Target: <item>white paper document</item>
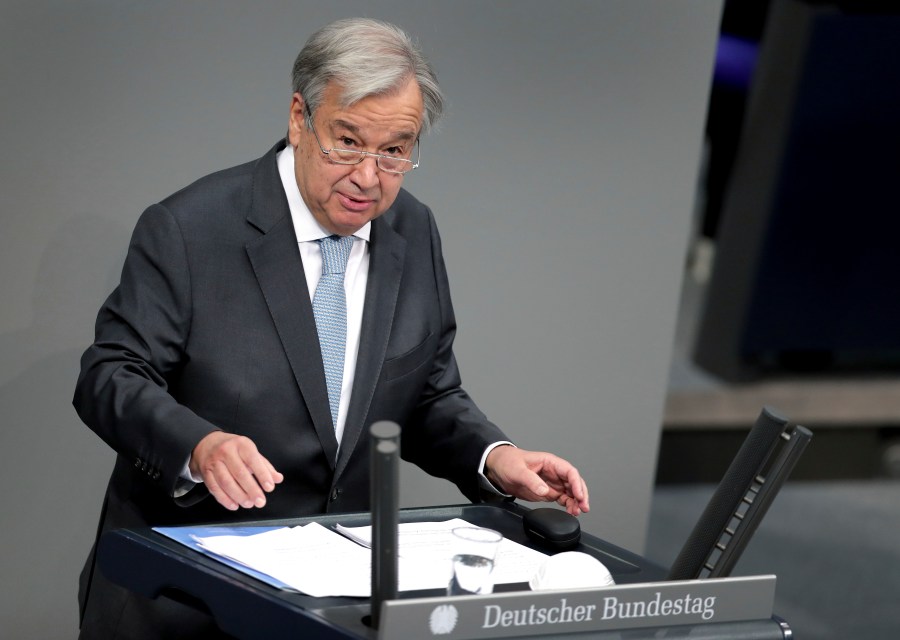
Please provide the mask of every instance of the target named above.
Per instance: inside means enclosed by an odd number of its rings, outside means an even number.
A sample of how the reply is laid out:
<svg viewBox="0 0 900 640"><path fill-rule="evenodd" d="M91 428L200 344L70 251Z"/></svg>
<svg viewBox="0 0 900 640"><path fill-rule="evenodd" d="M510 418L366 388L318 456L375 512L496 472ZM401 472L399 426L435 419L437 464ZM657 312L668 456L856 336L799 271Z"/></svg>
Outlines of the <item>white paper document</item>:
<svg viewBox="0 0 900 640"><path fill-rule="evenodd" d="M199 546L211 553L230 559L273 578L298 591L315 597L336 596L369 597L371 590L371 527L340 528L342 535L315 522L302 526L280 528L253 535L239 536L231 535L194 537ZM398 575L398 590L446 589L451 573L452 528L460 526L474 526L460 518L443 522L404 523L399 525ZM547 556L504 537L499 549L493 574L495 584L526 582L532 577Z"/></svg>
<svg viewBox="0 0 900 640"><path fill-rule="evenodd" d="M398 540L400 564L400 589L403 590L403 560L414 560L421 569L435 572L442 567L444 571L440 584L428 588L445 588L452 572L451 565L453 538L451 531L457 527L469 527L476 526L459 518L441 522L404 523L399 525ZM548 556L504 537L500 543L492 573L494 584L502 584L528 582ZM350 528L337 525L337 530L347 536L367 546L371 546L372 526L367 526ZM440 563L438 567L427 567L434 562Z"/></svg>
<svg viewBox="0 0 900 640"><path fill-rule="evenodd" d="M301 592L318 597L339 595L368 597L371 591L369 574L370 551L316 523L311 523L301 527L287 527L249 536L210 536L196 539L200 546L211 552L233 560L273 578Z"/></svg>

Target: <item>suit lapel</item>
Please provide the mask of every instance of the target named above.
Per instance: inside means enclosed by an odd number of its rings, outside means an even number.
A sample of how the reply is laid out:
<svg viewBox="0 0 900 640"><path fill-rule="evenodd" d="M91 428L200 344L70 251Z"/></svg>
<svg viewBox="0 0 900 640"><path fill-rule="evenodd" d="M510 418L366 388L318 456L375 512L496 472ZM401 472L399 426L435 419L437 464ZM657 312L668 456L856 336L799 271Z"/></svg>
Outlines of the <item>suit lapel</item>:
<svg viewBox="0 0 900 640"><path fill-rule="evenodd" d="M369 270L354 383L335 473L336 478L341 474L358 443L363 428L368 426L368 414L386 352L399 290L404 261L406 241L392 229L383 215L372 222L369 250Z"/></svg>
<svg viewBox="0 0 900 640"><path fill-rule="evenodd" d="M281 143L261 159L254 176L253 197L248 221L264 234L245 245L247 253L297 383L303 396L322 447L330 463L334 465L338 447L332 424L321 354L304 272L288 205L277 169L275 154L285 143Z"/></svg>

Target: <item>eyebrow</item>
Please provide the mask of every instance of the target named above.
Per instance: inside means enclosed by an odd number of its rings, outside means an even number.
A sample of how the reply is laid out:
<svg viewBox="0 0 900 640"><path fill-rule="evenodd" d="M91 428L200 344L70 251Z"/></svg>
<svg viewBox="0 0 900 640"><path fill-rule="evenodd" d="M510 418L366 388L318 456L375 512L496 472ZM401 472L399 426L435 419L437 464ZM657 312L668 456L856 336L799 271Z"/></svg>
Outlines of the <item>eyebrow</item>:
<svg viewBox="0 0 900 640"><path fill-rule="evenodd" d="M337 119L331 123L332 131L337 128L344 128L356 135L361 137L361 131L356 125L341 119ZM414 140L418 137L418 133L410 130L402 130L391 134L391 139L399 141L409 141Z"/></svg>

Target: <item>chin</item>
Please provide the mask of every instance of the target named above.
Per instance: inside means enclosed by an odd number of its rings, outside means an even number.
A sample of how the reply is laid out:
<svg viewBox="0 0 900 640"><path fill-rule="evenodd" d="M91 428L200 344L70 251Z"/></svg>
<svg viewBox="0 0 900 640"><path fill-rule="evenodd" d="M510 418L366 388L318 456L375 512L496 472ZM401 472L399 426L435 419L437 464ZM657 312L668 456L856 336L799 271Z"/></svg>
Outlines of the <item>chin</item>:
<svg viewBox="0 0 900 640"><path fill-rule="evenodd" d="M344 236L351 235L357 231L369 221L369 218L362 219L331 221L328 230L339 235Z"/></svg>
<svg viewBox="0 0 900 640"><path fill-rule="evenodd" d="M329 221L333 229L341 235L350 235L354 233L369 222L377 218L380 213L372 214L366 214L348 213L344 212L340 215L331 217Z"/></svg>

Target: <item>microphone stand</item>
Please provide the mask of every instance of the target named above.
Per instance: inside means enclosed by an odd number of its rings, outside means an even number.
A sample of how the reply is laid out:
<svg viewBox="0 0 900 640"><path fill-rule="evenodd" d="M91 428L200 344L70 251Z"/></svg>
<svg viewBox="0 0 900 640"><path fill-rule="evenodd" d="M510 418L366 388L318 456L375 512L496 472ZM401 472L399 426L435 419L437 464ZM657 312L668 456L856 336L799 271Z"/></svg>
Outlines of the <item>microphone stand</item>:
<svg viewBox="0 0 900 640"><path fill-rule="evenodd" d="M397 552L398 544L399 462L400 428L396 423L388 421L378 421L370 427L371 444L370 449L371 476L370 493L372 512L371 608L370 613L370 626L375 629L379 627L382 601L397 598L398 564Z"/></svg>

